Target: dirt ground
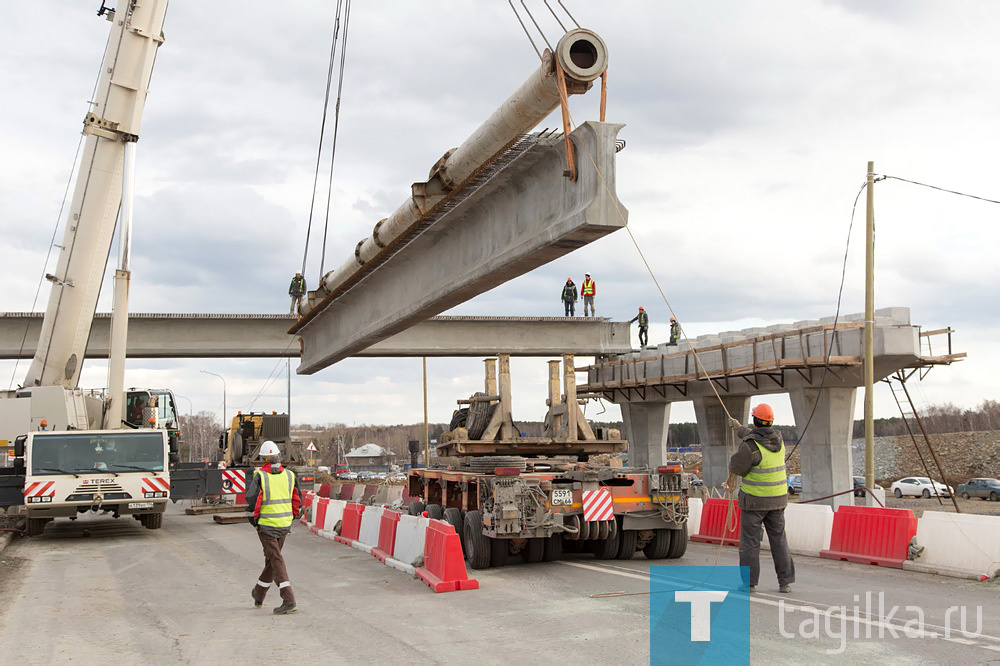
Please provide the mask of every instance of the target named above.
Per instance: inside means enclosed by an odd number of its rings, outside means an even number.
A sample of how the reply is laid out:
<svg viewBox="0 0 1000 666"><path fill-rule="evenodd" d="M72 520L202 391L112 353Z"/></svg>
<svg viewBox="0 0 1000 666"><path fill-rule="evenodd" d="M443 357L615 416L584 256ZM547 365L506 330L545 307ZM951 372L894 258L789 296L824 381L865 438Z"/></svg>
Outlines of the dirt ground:
<svg viewBox="0 0 1000 666"><path fill-rule="evenodd" d="M950 498L941 498L942 504L935 498L926 499L908 497L897 499L887 492L887 507L892 508L903 508L913 510L916 516L920 517L924 511L946 512L955 513L955 507ZM961 513L985 515L1000 515L1000 501L996 502L986 501L974 498L967 500L958 497L956 500ZM860 504L863 498L857 498L856 503Z"/></svg>

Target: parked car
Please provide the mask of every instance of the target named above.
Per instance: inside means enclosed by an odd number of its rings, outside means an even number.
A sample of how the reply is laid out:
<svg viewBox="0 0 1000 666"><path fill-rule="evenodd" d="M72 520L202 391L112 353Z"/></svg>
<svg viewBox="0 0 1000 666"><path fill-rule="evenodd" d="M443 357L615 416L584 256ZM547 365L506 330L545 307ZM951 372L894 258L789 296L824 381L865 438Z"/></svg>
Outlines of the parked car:
<svg viewBox="0 0 1000 666"><path fill-rule="evenodd" d="M326 466L318 466L317 468L317 472L319 473L323 473L330 474L331 470L330 467Z"/></svg>
<svg viewBox="0 0 1000 666"><path fill-rule="evenodd" d="M991 478L974 478L964 483L959 485L956 492L964 499L969 499L972 497L978 497L985 500L996 501L1000 498L1000 480Z"/></svg>
<svg viewBox="0 0 1000 666"><path fill-rule="evenodd" d="M789 495L801 494L802 490L801 474L788 474L787 477L788 491Z"/></svg>
<svg viewBox="0 0 1000 666"><path fill-rule="evenodd" d="M926 477L908 477L895 482L891 485L890 489L897 498L905 496L917 496L928 498L933 496L950 497L953 489L939 482L933 481Z"/></svg>
<svg viewBox="0 0 1000 666"><path fill-rule="evenodd" d="M704 485L702 480L697 474L691 473L687 473L686 476L690 487L700 487Z"/></svg>
<svg viewBox="0 0 1000 666"><path fill-rule="evenodd" d="M854 497L864 497L866 493L865 476L853 476Z"/></svg>

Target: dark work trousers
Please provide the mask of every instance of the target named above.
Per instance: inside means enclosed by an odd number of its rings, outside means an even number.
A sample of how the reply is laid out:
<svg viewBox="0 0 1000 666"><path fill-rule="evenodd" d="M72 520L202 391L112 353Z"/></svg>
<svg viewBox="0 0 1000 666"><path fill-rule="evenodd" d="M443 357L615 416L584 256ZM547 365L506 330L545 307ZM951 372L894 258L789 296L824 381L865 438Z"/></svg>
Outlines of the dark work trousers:
<svg viewBox="0 0 1000 666"><path fill-rule="evenodd" d="M596 313L594 303L595 296L589 295L583 297L584 303L584 316L596 316Z"/></svg>
<svg viewBox="0 0 1000 666"><path fill-rule="evenodd" d="M767 532L773 561L779 584L790 584L795 582L794 564L788 548L785 529L784 509L767 511L742 511L739 551L740 567L747 567L741 571L744 584L757 586L760 574L760 544L763 527Z"/></svg>
<svg viewBox="0 0 1000 666"><path fill-rule="evenodd" d="M639 326L639 341L641 347L646 347L648 344L648 327Z"/></svg>
<svg viewBox="0 0 1000 666"><path fill-rule="evenodd" d="M569 300L564 301L565 311L565 316L575 316L575 301Z"/></svg>
<svg viewBox="0 0 1000 666"><path fill-rule="evenodd" d="M269 536L258 530L258 535L263 548L265 560L265 566L253 591L253 597L255 601L262 602L272 582L278 584L280 596L283 602L295 604L295 600L289 579L284 559L281 551L286 537L276 538Z"/></svg>

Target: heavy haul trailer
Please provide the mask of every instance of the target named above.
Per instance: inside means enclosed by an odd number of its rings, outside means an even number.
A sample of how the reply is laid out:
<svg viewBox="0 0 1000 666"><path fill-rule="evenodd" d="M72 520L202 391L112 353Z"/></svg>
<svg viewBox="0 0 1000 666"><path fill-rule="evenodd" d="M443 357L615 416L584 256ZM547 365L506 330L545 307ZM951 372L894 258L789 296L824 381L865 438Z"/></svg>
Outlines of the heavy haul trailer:
<svg viewBox="0 0 1000 666"><path fill-rule="evenodd" d="M655 470L598 465L590 462L591 456L623 451L628 447L615 430L594 432L579 407L572 356L563 357L563 391L559 385L559 361L550 361L548 412L542 438L520 437L510 415L509 358L503 355L486 361L486 391L459 402L469 404L467 411L459 409L438 450L439 458L452 463L409 471L409 495L421 499L410 504L409 512L415 516L426 510L429 516L450 522L460 536L468 564L475 569L504 565L511 555L522 554L527 562L554 560L564 552L592 551L598 559L630 559L639 549L650 559L679 558L685 553L688 485L681 465L665 465ZM499 359L499 378L495 370Z"/></svg>

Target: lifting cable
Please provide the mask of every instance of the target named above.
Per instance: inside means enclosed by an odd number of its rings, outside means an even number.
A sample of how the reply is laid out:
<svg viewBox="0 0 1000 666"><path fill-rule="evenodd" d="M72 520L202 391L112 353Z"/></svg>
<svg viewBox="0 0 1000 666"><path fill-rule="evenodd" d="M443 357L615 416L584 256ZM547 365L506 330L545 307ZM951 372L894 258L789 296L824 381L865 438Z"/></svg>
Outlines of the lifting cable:
<svg viewBox="0 0 1000 666"><path fill-rule="evenodd" d="M45 278L47 268L55 242L56 237L68 197L69 190L74 178L79 160L80 153L84 143L85 135L81 132L78 143L55 222L38 283L31 307L29 312L34 312ZM103 70L103 58L88 102L94 105L101 74ZM25 331L19 348L18 357L20 357L23 352L30 327L30 322L25 324ZM12 389L15 379L20 359L16 358L8 388ZM105 47L106 51L111 38L111 32L109 32Z"/></svg>
<svg viewBox="0 0 1000 666"><path fill-rule="evenodd" d="M334 23L330 54L329 58L320 133L318 145L311 199L303 255L301 273L305 275L314 213L319 174L323 148L330 93L335 62L336 49L338 41L342 8L344 0L338 0Z"/></svg>

